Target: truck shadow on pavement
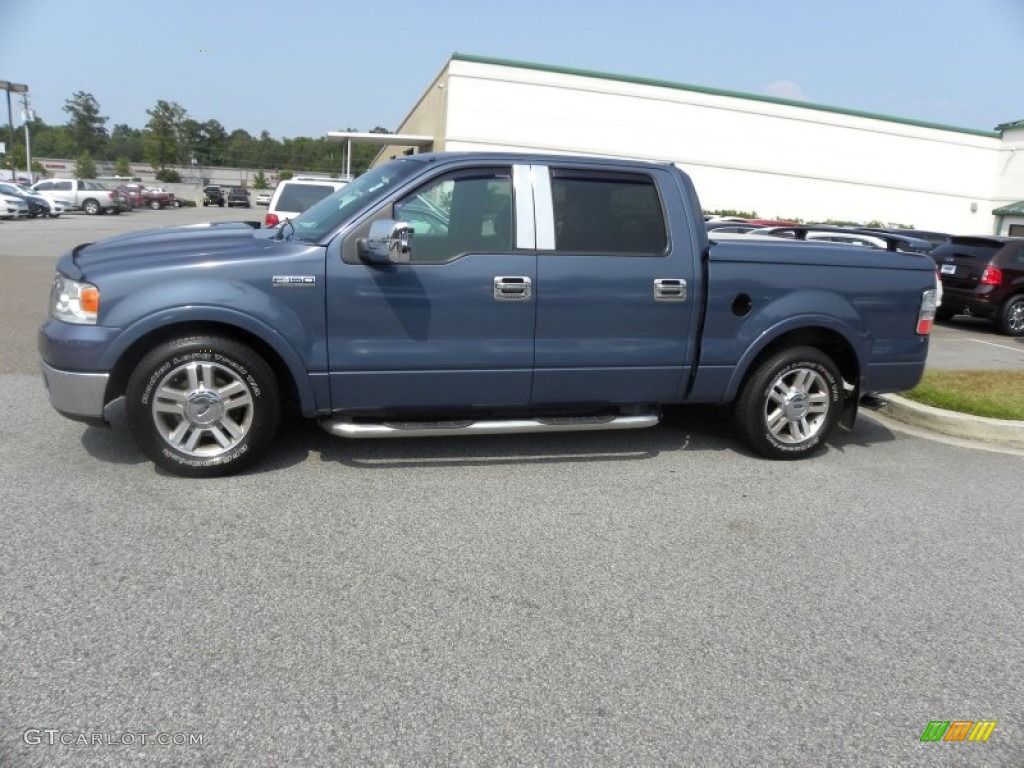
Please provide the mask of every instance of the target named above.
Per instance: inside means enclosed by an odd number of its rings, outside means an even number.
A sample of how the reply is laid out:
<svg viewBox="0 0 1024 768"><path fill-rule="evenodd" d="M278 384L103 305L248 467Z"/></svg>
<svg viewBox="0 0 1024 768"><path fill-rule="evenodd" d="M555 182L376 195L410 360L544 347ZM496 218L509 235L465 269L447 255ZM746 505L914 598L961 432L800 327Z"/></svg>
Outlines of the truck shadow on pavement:
<svg viewBox="0 0 1024 768"><path fill-rule="evenodd" d="M322 463L338 464L352 469L369 470L403 467L448 467L638 461L653 459L664 453L692 452L703 453L727 452L759 458L742 444L733 428L729 409L704 406L683 406L667 409L661 425L650 429L454 437L350 440L327 435L312 419L286 419L266 456L241 474L258 474L284 470L317 458ZM83 450L102 462L129 466L149 464L144 454L138 449L128 429L122 406L111 410L111 427L86 427L80 436ZM861 417L852 432L837 429L824 454L852 447L864 447L896 440L894 433L880 423Z"/></svg>

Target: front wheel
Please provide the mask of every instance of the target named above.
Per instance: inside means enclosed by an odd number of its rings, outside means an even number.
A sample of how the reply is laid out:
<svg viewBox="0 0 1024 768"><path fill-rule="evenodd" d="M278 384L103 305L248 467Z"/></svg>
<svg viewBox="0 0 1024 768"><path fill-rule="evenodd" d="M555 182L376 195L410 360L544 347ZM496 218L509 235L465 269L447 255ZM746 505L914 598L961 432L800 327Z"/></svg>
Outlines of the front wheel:
<svg viewBox="0 0 1024 768"><path fill-rule="evenodd" d="M149 204L152 210L160 210L163 206L159 200L152 200Z"/></svg>
<svg viewBox="0 0 1024 768"><path fill-rule="evenodd" d="M236 473L257 459L267 447L277 429L280 419L280 400L277 380L270 366L252 349L231 339L219 337L190 337L173 340L158 346L143 358L132 373L126 390L126 411L129 427L140 448L156 465L174 474L190 477L214 477Z"/></svg>
<svg viewBox="0 0 1024 768"><path fill-rule="evenodd" d="M998 313L997 320L997 325L1001 333L1011 336L1024 336L1024 295L1018 295L1011 298L1003 304Z"/></svg>
<svg viewBox="0 0 1024 768"><path fill-rule="evenodd" d="M735 405L736 426L745 442L757 453L772 459L800 459L820 449L831 433L840 416L843 387L841 377L835 363L826 355L813 347L799 347L777 353L760 364L746 382Z"/></svg>
<svg viewBox="0 0 1024 768"><path fill-rule="evenodd" d="M83 202L83 211L88 215L97 215L101 213L102 209L97 200L89 199Z"/></svg>

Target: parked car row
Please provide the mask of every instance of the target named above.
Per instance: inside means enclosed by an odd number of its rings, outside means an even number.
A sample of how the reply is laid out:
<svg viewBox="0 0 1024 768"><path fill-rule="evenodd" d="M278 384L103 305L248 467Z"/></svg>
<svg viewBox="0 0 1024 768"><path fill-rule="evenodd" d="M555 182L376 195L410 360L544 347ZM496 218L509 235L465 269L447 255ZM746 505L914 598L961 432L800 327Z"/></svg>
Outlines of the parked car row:
<svg viewBox="0 0 1024 768"><path fill-rule="evenodd" d="M123 184L111 189L99 181L72 179L45 179L30 187L8 184L9 187L16 187L26 194L36 199L35 203L27 201L29 207L28 216L45 215L54 216L73 210L92 215L108 213L115 214L132 210L137 207L144 206L156 209L195 204L189 201L178 198L172 193L161 188L150 188L134 183ZM43 210L44 205L49 208L49 213Z"/></svg>
<svg viewBox="0 0 1024 768"><path fill-rule="evenodd" d="M33 194L30 188L22 185L8 182L0 182L0 218L29 218L46 217L57 218L70 207L70 202L65 200L51 200L39 195Z"/></svg>

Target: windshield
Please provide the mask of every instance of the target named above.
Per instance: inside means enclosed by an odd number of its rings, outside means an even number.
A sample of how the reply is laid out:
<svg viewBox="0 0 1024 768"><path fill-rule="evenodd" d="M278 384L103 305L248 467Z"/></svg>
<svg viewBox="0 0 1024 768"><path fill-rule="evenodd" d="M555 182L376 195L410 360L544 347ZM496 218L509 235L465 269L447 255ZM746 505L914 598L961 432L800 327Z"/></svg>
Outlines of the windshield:
<svg viewBox="0 0 1024 768"><path fill-rule="evenodd" d="M293 239L305 242L318 242L327 234L370 205L386 197L423 166L417 161L399 159L369 171L312 206L292 221Z"/></svg>

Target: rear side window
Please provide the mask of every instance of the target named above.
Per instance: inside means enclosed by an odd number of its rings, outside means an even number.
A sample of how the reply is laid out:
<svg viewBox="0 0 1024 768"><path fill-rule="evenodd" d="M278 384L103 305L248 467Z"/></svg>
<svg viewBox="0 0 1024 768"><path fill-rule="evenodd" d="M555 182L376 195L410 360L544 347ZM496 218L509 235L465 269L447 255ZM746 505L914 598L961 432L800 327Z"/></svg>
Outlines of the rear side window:
<svg viewBox="0 0 1024 768"><path fill-rule="evenodd" d="M290 183L285 185L275 206L276 210L301 213L335 191L332 186L315 184Z"/></svg>
<svg viewBox="0 0 1024 768"><path fill-rule="evenodd" d="M552 191L556 232L556 252L604 252L651 255L664 253L667 245L665 218L657 188L652 178L644 174L564 169L552 169Z"/></svg>

